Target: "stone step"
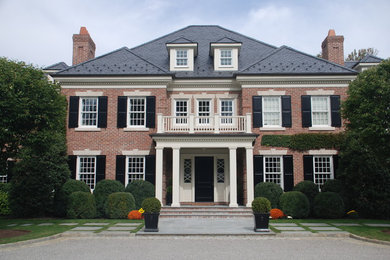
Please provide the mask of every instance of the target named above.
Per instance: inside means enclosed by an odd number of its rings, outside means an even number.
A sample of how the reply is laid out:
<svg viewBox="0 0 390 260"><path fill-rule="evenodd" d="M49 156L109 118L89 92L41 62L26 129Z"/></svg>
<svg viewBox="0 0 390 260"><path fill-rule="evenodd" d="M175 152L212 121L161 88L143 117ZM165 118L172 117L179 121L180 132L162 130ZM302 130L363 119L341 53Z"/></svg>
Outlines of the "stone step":
<svg viewBox="0 0 390 260"><path fill-rule="evenodd" d="M224 218L247 217L253 217L251 208L245 207L241 207L233 208L225 206L185 206L183 207L163 207L160 213L160 217L165 218L173 218L186 217L190 218L193 217L216 218Z"/></svg>
<svg viewBox="0 0 390 260"><path fill-rule="evenodd" d="M212 214L208 215L202 214L167 214L161 215L160 213L160 218L246 218L253 217L253 215L243 214Z"/></svg>

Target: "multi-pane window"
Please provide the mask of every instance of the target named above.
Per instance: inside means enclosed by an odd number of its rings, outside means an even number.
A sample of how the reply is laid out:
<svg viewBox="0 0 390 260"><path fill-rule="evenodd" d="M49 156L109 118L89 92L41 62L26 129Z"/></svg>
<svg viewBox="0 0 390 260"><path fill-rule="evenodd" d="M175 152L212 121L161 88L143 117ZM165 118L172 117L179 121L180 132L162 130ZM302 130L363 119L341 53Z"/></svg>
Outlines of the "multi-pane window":
<svg viewBox="0 0 390 260"><path fill-rule="evenodd" d="M314 126L323 125L327 126L330 124L329 101L329 97L325 96L313 96L312 98L311 96L312 116L312 125Z"/></svg>
<svg viewBox="0 0 390 260"><path fill-rule="evenodd" d="M188 64L188 59L187 50L176 50L176 66L187 66Z"/></svg>
<svg viewBox="0 0 390 260"><path fill-rule="evenodd" d="M128 156L127 159L127 183L129 183L135 180L144 180L145 178L145 157L139 156Z"/></svg>
<svg viewBox="0 0 390 260"><path fill-rule="evenodd" d="M94 189L96 182L95 184L96 176L96 157L92 156L80 156L78 161L78 178L80 181L84 181L90 188L92 190Z"/></svg>
<svg viewBox="0 0 390 260"><path fill-rule="evenodd" d="M283 170L282 163L282 157L280 156L265 156L264 159L264 181L267 182L273 182L279 185L283 188L282 185L282 168Z"/></svg>
<svg viewBox="0 0 390 260"><path fill-rule="evenodd" d="M232 64L232 50L221 50L220 53L220 58L221 66L231 66Z"/></svg>
<svg viewBox="0 0 390 260"><path fill-rule="evenodd" d="M0 183L7 183L7 175L0 175Z"/></svg>
<svg viewBox="0 0 390 260"><path fill-rule="evenodd" d="M97 127L98 106L98 98L89 97L87 98L80 98L80 108L81 106L80 113L81 113L80 120L80 126Z"/></svg>
<svg viewBox="0 0 390 260"><path fill-rule="evenodd" d="M210 108L210 100L198 100L198 108L199 124L209 124Z"/></svg>
<svg viewBox="0 0 390 260"><path fill-rule="evenodd" d="M176 124L187 124L188 108L188 101L186 100L176 100L175 103L175 114L177 118L176 119Z"/></svg>
<svg viewBox="0 0 390 260"><path fill-rule="evenodd" d="M266 126L280 126L281 124L281 110L280 97L263 97L263 125Z"/></svg>
<svg viewBox="0 0 390 260"><path fill-rule="evenodd" d="M222 116L221 120L221 124L232 124L233 108L233 100L221 100L220 106L221 110L221 116Z"/></svg>
<svg viewBox="0 0 390 260"><path fill-rule="evenodd" d="M328 180L333 178L332 156L314 156L313 158L314 168L313 166L314 172L314 183L318 185L320 189L324 183Z"/></svg>
<svg viewBox="0 0 390 260"><path fill-rule="evenodd" d="M146 109L146 105L145 98L141 98L137 97L138 98L134 98L130 97L128 103L129 112L128 115L128 126L145 126Z"/></svg>
<svg viewBox="0 0 390 260"><path fill-rule="evenodd" d="M223 159L217 159L217 183L224 183L225 179L225 160Z"/></svg>
<svg viewBox="0 0 390 260"><path fill-rule="evenodd" d="M184 159L184 183L191 183L192 175L192 160L190 159Z"/></svg>

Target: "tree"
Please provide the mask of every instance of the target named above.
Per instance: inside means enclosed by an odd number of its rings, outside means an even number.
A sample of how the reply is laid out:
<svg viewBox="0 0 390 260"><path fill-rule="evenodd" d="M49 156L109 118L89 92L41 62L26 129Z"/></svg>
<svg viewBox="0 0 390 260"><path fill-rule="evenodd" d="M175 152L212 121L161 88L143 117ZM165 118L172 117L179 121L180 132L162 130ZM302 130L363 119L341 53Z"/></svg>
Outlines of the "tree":
<svg viewBox="0 0 390 260"><path fill-rule="evenodd" d="M347 121L346 142L341 146L340 156L340 177L343 182L354 207L365 217L389 218L390 214L390 126L390 60L388 60L381 63L381 64L358 75L357 79L350 84L348 92L349 97L343 104L342 108L343 116Z"/></svg>
<svg viewBox="0 0 390 260"><path fill-rule="evenodd" d="M365 56L370 55L376 56L378 54L378 50L374 48L368 48L366 49L359 49L357 52L355 48L348 56L347 55L346 61L358 61L365 57Z"/></svg>
<svg viewBox="0 0 390 260"><path fill-rule="evenodd" d="M66 99L60 93L59 85L49 83L42 71L24 63L10 61L4 58L0 58L0 137L1 152L0 161L3 174L8 158L17 159L11 180L10 205L15 215L36 216L48 214L53 202L54 194L69 177L69 170L67 166L65 130L66 106Z"/></svg>

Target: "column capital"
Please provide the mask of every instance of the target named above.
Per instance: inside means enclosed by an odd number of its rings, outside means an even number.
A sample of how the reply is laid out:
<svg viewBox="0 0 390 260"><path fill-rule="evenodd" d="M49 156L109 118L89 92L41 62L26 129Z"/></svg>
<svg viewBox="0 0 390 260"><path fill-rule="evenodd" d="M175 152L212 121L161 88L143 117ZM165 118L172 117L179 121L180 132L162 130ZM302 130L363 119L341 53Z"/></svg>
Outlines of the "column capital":
<svg viewBox="0 0 390 260"><path fill-rule="evenodd" d="M244 148L247 150L253 150L255 148L251 146L248 146Z"/></svg>
<svg viewBox="0 0 390 260"><path fill-rule="evenodd" d="M229 147L229 150L237 150L237 147Z"/></svg>
<svg viewBox="0 0 390 260"><path fill-rule="evenodd" d="M155 147L155 150L163 150L165 148L163 147L157 146L159 147Z"/></svg>

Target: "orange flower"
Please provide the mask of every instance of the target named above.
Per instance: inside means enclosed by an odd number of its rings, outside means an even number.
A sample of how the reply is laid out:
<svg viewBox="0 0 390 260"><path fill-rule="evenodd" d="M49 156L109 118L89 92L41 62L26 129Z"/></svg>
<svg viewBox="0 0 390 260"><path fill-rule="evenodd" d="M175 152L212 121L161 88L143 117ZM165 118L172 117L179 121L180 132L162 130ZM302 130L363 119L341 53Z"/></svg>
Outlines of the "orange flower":
<svg viewBox="0 0 390 260"><path fill-rule="evenodd" d="M142 214L137 210L131 210L133 211L129 212L128 217L128 219L134 220L135 219L137 220L142 219Z"/></svg>
<svg viewBox="0 0 390 260"><path fill-rule="evenodd" d="M279 209L275 208L276 209L271 209L270 214L270 215L272 219L277 219L282 218L286 215Z"/></svg>

